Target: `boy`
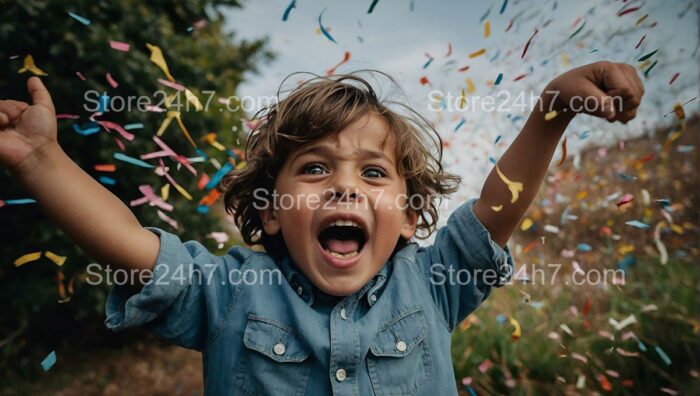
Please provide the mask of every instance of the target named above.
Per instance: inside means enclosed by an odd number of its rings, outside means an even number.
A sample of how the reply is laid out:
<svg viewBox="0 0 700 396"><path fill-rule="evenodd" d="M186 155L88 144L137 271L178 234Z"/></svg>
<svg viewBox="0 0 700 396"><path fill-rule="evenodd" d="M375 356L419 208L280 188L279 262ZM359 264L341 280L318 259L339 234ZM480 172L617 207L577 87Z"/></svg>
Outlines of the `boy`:
<svg viewBox="0 0 700 396"><path fill-rule="evenodd" d="M420 247L410 242L417 230L432 232L437 220L436 196L454 191L459 179L444 172L439 162L439 139L430 139L428 126L421 119L399 116L378 100L369 84L357 77L323 78L302 85L266 113L263 123L248 138L246 168L228 176L224 183L226 209L232 212L247 244L262 244L268 253L234 246L225 256L214 256L196 241L181 242L177 236L156 228L143 228L126 206L73 163L57 144L55 112L49 93L35 76L27 81L33 104L0 100L0 164L11 169L52 219L99 263L147 272L151 279L143 285L115 286L107 300L107 326L116 330L139 325L177 344L203 352L205 391L212 394L457 394L450 355L451 331L489 295L492 286L501 286L509 280L513 264L506 242L537 192L562 133L585 99L587 114L625 123L634 117L644 89L632 65L599 62L571 70L550 82L521 132L488 177L478 200L471 200L457 209L437 234L433 246ZM240 282L246 272L282 274L262 282Z"/></svg>

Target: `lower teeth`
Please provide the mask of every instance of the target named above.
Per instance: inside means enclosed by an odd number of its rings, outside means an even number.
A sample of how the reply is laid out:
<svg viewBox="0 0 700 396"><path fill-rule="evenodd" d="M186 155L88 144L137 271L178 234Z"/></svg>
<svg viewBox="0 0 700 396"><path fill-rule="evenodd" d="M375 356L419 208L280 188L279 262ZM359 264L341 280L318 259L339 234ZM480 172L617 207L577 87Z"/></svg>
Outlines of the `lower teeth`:
<svg viewBox="0 0 700 396"><path fill-rule="evenodd" d="M330 255L334 256L334 257L343 259L353 257L357 255L359 253L356 251L354 251L346 254L329 251Z"/></svg>

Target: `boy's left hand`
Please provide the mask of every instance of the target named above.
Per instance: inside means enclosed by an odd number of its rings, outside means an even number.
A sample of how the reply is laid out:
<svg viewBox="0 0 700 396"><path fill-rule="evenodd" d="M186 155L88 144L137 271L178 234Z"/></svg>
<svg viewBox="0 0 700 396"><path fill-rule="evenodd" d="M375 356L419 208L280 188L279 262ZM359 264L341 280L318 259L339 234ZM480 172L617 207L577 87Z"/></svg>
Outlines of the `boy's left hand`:
<svg viewBox="0 0 700 396"><path fill-rule="evenodd" d="M606 119L610 122L619 121L626 123L635 117L644 92L644 87L634 67L625 63L614 63L606 61L601 61L573 69L553 79L545 90L545 97L556 98L551 109L562 111L578 113L585 113Z"/></svg>

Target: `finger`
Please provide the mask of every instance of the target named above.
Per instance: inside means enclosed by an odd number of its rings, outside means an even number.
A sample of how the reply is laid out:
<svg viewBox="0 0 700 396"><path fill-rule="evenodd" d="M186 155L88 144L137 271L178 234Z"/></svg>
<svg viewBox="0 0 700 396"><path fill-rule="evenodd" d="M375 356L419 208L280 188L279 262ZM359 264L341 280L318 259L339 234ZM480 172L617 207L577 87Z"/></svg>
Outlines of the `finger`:
<svg viewBox="0 0 700 396"><path fill-rule="evenodd" d="M583 86L583 91L584 103L590 103L590 98L593 98L593 106L586 104L583 108L583 112L595 116L603 118L609 121L613 121L617 116L613 98L608 93L604 92L593 83L589 82Z"/></svg>
<svg viewBox="0 0 700 396"><path fill-rule="evenodd" d="M616 65L608 62L605 62L602 66L600 72L602 77L599 81L601 82L603 87L605 87L606 93L613 97L618 97L623 100L633 97L632 87L622 69ZM616 107L615 111L620 111Z"/></svg>
<svg viewBox="0 0 700 396"><path fill-rule="evenodd" d="M16 120L19 116L28 106L26 103L13 100L0 100L0 112L2 112L11 120Z"/></svg>
<svg viewBox="0 0 700 396"><path fill-rule="evenodd" d="M0 128L3 128L10 124L10 122L9 118L6 114L1 111L0 112Z"/></svg>
<svg viewBox="0 0 700 396"><path fill-rule="evenodd" d="M628 76L636 88L635 95L639 95L640 100L644 93L644 88L643 84L635 67L629 64L623 64L628 72Z"/></svg>
<svg viewBox="0 0 700 396"><path fill-rule="evenodd" d="M50 95L48 91L45 87L43 83L39 78L34 76L29 79L27 83L27 87L32 99L33 104L38 105L44 106L48 108L53 111L55 111L53 103Z"/></svg>

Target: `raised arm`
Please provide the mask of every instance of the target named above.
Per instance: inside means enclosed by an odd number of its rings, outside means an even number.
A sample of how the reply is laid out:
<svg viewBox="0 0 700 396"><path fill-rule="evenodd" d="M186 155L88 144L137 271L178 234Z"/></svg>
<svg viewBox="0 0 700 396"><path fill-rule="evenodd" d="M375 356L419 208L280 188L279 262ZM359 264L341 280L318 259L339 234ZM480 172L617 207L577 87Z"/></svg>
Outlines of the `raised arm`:
<svg viewBox="0 0 700 396"><path fill-rule="evenodd" d="M620 63L598 62L574 69L559 76L549 83L541 96L541 102L532 112L520 133L490 173L482 189L480 197L473 209L476 216L489 232L493 240L500 245L504 246L540 188L557 145L567 126L577 113L582 112L606 119L610 122L619 121L625 123L634 118L644 92L643 85L632 65ZM518 192L517 200L511 203L513 194L499 174L498 169L509 181L522 183L522 190ZM551 111L557 111L556 116L548 121L544 117Z"/></svg>
<svg viewBox="0 0 700 396"><path fill-rule="evenodd" d="M52 220L93 259L103 265L110 265L136 270L152 269L159 251L159 237L142 227L129 208L70 159L58 144L55 111L50 95L39 78L31 77L26 84L32 99L33 105L11 100L0 100L0 165L9 168Z"/></svg>

